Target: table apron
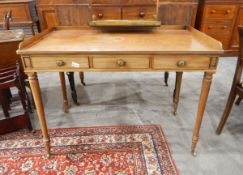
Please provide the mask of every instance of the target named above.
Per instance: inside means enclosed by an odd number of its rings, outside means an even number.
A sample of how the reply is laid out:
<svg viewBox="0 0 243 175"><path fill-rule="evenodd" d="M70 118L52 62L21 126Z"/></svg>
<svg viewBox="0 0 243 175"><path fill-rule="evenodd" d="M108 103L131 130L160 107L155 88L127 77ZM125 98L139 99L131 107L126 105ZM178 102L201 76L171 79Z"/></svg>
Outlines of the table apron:
<svg viewBox="0 0 243 175"><path fill-rule="evenodd" d="M215 72L217 67L218 61L218 56L198 55L90 55L92 56L84 55L26 55L22 57L22 61L24 66L25 72L78 72L82 71L91 72L121 72L132 71L136 72L143 71L141 72L162 71L178 71L176 72L186 71L190 72L192 71Z"/></svg>

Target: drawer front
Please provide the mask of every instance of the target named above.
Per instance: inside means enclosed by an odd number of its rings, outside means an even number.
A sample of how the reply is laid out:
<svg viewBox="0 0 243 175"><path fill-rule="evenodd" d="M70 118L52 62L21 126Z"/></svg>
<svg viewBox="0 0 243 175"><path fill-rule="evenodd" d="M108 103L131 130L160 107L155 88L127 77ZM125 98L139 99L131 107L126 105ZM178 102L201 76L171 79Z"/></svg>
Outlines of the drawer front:
<svg viewBox="0 0 243 175"><path fill-rule="evenodd" d="M143 19L148 20L153 20L157 18L156 11L156 6L145 7L141 6L139 7L124 7L122 11L123 11L122 14L123 19L128 20L136 20L134 19L139 20L137 19L145 20Z"/></svg>
<svg viewBox="0 0 243 175"><path fill-rule="evenodd" d="M89 65L88 56L79 56L75 55L71 56L70 55L68 56L32 56L31 59L31 67L35 69L51 69L49 68L56 69L66 69L85 68L89 68Z"/></svg>
<svg viewBox="0 0 243 175"><path fill-rule="evenodd" d="M232 23L230 22L222 22L224 23L216 22L208 22L204 24L203 31L208 34L210 35L213 34L230 34L230 33L232 30Z"/></svg>
<svg viewBox="0 0 243 175"><path fill-rule="evenodd" d="M149 67L149 57L147 56L132 55L126 56L123 55L119 56L105 56L99 55L101 56L94 56L93 59L93 67L96 69L135 69L148 69Z"/></svg>
<svg viewBox="0 0 243 175"><path fill-rule="evenodd" d="M121 19L121 8L117 7L92 7L92 19L95 20L117 20Z"/></svg>
<svg viewBox="0 0 243 175"><path fill-rule="evenodd" d="M229 19L233 19L235 15L237 8L237 6L235 5L207 5L205 9L205 17L208 19L223 19L221 20Z"/></svg>
<svg viewBox="0 0 243 175"><path fill-rule="evenodd" d="M210 64L210 58L205 56L180 56L174 55L176 56L167 55L169 56L163 55L165 56L156 56L154 57L153 68L156 69L195 69L208 69Z"/></svg>
<svg viewBox="0 0 243 175"><path fill-rule="evenodd" d="M8 4L10 5L0 5L0 16L3 17L5 12L10 11L12 11L12 21L10 22L26 22L31 21L31 19L30 15L28 11L28 5L22 4L14 5Z"/></svg>

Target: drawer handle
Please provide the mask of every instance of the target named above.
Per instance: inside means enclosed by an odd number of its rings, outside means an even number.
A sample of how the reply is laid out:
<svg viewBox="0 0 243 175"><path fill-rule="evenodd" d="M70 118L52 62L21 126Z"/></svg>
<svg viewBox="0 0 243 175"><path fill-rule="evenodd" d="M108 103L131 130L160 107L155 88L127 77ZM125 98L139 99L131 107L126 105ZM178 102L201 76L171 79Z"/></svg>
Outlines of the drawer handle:
<svg viewBox="0 0 243 175"><path fill-rule="evenodd" d="M124 66L126 63L124 60L120 59L118 60L117 61L117 65L120 66Z"/></svg>
<svg viewBox="0 0 243 175"><path fill-rule="evenodd" d="M184 67L186 63L185 61L181 60L177 62L177 66L180 67Z"/></svg>
<svg viewBox="0 0 243 175"><path fill-rule="evenodd" d="M211 10L211 14L215 14L216 12L216 10Z"/></svg>
<svg viewBox="0 0 243 175"><path fill-rule="evenodd" d="M65 64L65 62L61 60L57 60L56 63L57 66L60 67L64 66Z"/></svg>
<svg viewBox="0 0 243 175"><path fill-rule="evenodd" d="M227 26L222 26L222 29L227 29Z"/></svg>
<svg viewBox="0 0 243 175"><path fill-rule="evenodd" d="M103 14L101 13L99 13L98 16L99 18L103 18Z"/></svg>
<svg viewBox="0 0 243 175"><path fill-rule="evenodd" d="M231 10L227 10L226 13L227 14L231 13Z"/></svg>
<svg viewBox="0 0 243 175"><path fill-rule="evenodd" d="M214 27L212 26L208 26L208 29L212 29Z"/></svg>
<svg viewBox="0 0 243 175"><path fill-rule="evenodd" d="M145 15L145 13L144 12L140 12L139 15L142 19Z"/></svg>

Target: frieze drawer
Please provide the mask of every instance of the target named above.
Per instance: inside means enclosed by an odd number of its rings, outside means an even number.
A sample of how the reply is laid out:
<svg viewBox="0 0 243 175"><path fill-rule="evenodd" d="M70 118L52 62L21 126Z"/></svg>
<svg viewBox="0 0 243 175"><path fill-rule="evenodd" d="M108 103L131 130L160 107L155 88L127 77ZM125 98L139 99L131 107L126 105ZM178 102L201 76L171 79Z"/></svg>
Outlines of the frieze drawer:
<svg viewBox="0 0 243 175"><path fill-rule="evenodd" d="M89 65L88 56L70 55L66 56L32 56L30 59L30 63L25 59L24 58L25 65L26 67L30 67L36 69L66 69L71 68L69 69L78 68L89 68Z"/></svg>
<svg viewBox="0 0 243 175"><path fill-rule="evenodd" d="M208 69L210 64L210 58L205 56L176 56L178 55L173 56L169 55L168 56L164 55L166 56L156 56L154 57L153 68L156 69L164 68L169 69L193 69Z"/></svg>
<svg viewBox="0 0 243 175"><path fill-rule="evenodd" d="M148 69L150 64L149 57L147 56L134 55L124 56L125 55L117 56L105 56L100 55L102 56L93 56L93 67L97 69L118 69L116 68L123 69L127 69L131 68L136 69Z"/></svg>

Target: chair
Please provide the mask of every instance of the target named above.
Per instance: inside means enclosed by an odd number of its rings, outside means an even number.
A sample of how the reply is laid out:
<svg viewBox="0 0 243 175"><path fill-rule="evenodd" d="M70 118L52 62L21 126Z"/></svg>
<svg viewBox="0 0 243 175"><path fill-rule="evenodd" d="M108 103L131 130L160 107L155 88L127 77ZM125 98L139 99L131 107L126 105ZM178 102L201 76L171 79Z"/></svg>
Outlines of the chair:
<svg viewBox="0 0 243 175"><path fill-rule="evenodd" d="M26 91L25 86L23 75L20 70L20 66L19 66L18 62L17 62L15 67L0 69L0 99L5 117L5 119L1 120L0 121L0 134L1 134L19 129L26 128L27 128L32 131L32 126L29 118L28 111L29 113L32 109L31 108L31 104ZM10 92L10 88L17 88L18 92L18 95L22 105L24 112L24 114L18 115L11 118L10 117L9 110L11 110L10 103L11 105L12 100L12 96Z"/></svg>
<svg viewBox="0 0 243 175"><path fill-rule="evenodd" d="M8 87L4 88L0 87L1 88L0 93L0 100L5 117L9 117L9 113L8 111L10 110L10 106L12 95L10 89L10 87ZM9 67L11 68L1 69L0 70L0 83L2 83L2 81L8 81L6 80L14 76L15 70L16 72L16 67Z"/></svg>
<svg viewBox="0 0 243 175"><path fill-rule="evenodd" d="M243 64L243 26L240 26L239 29L239 38L240 44L239 55L236 68L234 77L231 89L226 106L223 114L219 124L216 131L217 134L221 134L221 133L228 118L231 111L232 107L237 95L239 96L238 100L236 102L237 105L239 105L243 97L243 85L241 82L240 84L242 74Z"/></svg>
<svg viewBox="0 0 243 175"><path fill-rule="evenodd" d="M24 38L23 30L9 30L9 22L11 18L11 11L4 15L4 30L0 31L0 51L1 49L0 56L0 102L2 106L5 118L6 119L0 120L0 134L16 130L16 129L25 128L32 129L29 118L28 113L31 109L31 105L26 92L25 85L25 79L26 77L20 64L20 57L16 53L19 44ZM10 118L9 111L11 110L12 96L10 88L15 87L18 89L18 93L22 105L24 110L24 114L13 117ZM17 65L16 63L17 60Z"/></svg>

